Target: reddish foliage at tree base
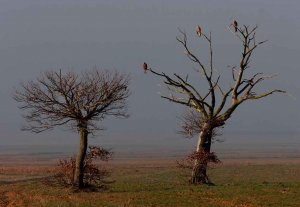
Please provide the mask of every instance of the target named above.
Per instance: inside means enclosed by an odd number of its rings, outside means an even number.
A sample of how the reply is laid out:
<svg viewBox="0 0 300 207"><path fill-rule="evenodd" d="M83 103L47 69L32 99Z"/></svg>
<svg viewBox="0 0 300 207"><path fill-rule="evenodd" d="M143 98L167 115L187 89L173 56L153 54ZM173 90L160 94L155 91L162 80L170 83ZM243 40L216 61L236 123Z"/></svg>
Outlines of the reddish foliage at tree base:
<svg viewBox="0 0 300 207"><path fill-rule="evenodd" d="M209 152L201 151L197 152L195 151L187 156L186 158L181 160L182 161L177 161L177 163L178 167L183 168L193 169L195 167L195 163L202 164L206 163L207 164L211 163L213 164L217 164L221 162L217 156L214 152Z"/></svg>
<svg viewBox="0 0 300 207"><path fill-rule="evenodd" d="M89 146L84 162L84 182L85 186L94 185L92 186L101 187L104 183L104 179L111 173L102 165L98 165L94 162L97 160L108 162L107 161L111 158L112 154L111 152L107 150L100 147L94 146ZM63 159L59 160L58 165L55 170L54 175L55 181L59 184L65 186L72 186L73 184L75 169L76 157L74 156L67 159Z"/></svg>

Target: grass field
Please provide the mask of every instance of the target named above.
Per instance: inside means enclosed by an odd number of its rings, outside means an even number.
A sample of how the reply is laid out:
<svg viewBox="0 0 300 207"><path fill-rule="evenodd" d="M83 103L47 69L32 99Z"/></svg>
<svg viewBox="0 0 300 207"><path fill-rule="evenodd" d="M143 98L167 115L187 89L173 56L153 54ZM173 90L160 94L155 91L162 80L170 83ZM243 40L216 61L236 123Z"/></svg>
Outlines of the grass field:
<svg viewBox="0 0 300 207"><path fill-rule="evenodd" d="M296 163L282 164L286 162L276 163L256 163L248 164L245 162L231 162L220 165L215 168L210 170L210 176L216 185L214 186L195 186L187 184L187 179L188 173L176 168L173 161L140 161L136 162L132 161L116 162L110 166L113 171L112 175L109 179L115 181L109 185L108 189L101 192L84 192L74 193L71 189L67 189L57 186L51 186L43 182L41 177L49 175L50 166L27 165L9 166L0 166L0 206L19 207L17 206L40 207L70 207L75 206L79 207L118 206L168 206L172 207L176 206L197 207L205 206L218 207L231 207L278 206L283 207L292 206L296 207L300 206L300 164Z"/></svg>

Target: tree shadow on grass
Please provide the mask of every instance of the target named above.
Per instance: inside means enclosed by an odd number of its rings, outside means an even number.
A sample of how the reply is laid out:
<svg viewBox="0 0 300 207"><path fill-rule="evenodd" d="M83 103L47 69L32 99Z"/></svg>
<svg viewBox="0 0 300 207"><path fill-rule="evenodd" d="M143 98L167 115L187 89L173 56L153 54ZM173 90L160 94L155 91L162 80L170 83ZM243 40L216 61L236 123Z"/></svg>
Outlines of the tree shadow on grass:
<svg viewBox="0 0 300 207"><path fill-rule="evenodd" d="M48 186L69 189L73 192L75 193L82 192L103 192L111 190L111 184L116 182L113 180L107 180L100 182L102 183L97 185L89 184L85 185L85 187L80 189L76 188L69 184L65 184L61 182L54 176L47 176L49 177L45 177L40 180L43 184Z"/></svg>

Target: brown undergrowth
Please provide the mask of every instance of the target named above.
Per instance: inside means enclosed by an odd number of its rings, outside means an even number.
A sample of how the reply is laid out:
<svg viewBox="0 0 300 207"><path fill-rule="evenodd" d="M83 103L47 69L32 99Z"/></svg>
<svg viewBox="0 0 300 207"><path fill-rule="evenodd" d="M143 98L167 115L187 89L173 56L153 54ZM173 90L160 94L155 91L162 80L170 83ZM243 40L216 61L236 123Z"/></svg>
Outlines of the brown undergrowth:
<svg viewBox="0 0 300 207"><path fill-rule="evenodd" d="M85 190L90 189L97 189L104 188L108 182L105 180L110 174L110 170L103 164L112 158L112 152L103 148L96 146L89 146L84 162L84 180ZM75 164L76 160L75 155L69 158L59 160L57 166L53 171L53 176L51 179L47 179L46 183L60 185L64 187L72 187L74 178L75 170Z"/></svg>

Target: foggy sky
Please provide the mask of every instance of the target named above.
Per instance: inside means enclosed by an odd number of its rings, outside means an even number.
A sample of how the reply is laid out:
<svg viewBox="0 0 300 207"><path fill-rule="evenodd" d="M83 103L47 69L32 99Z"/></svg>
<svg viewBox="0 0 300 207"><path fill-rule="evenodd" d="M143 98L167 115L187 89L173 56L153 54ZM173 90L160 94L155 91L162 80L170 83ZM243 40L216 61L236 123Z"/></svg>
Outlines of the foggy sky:
<svg viewBox="0 0 300 207"><path fill-rule="evenodd" d="M241 106L233 115L223 132L223 140L228 141L237 140L246 145L255 142L268 142L273 139L276 144L288 143L292 144L299 143L300 123L299 78L300 38L300 2L296 0L285 1L281 0L208 0L166 1L160 0L117 0L104 1L88 0L1 0L0 5L0 116L0 146L16 144L76 144L78 139L76 134L60 129L40 134L19 131L24 121L21 116L21 112L12 98L12 93L21 81L33 80L43 71L55 69L82 71L96 66L105 69L118 70L131 75L131 85L132 95L129 100L129 112L131 116L128 120L107 119L103 124L107 129L91 139L91 143L114 145L114 143L133 147L141 145L146 146L178 146L189 147L195 140L186 141L176 133L180 125L178 117L185 108L168 102L159 97L159 93L165 90L160 86L161 80L148 74L144 76L140 65L145 61L151 66L167 73L194 74L193 65L183 54L183 50L175 40L179 27L187 32L193 48L205 56L206 46L195 37L194 26L199 23L206 32L212 31L214 45L215 67L225 78L221 81L225 87L230 85L226 77L231 74L226 65L238 64L240 54L238 41L226 28L234 17L242 24L258 25L257 38L261 40L269 39L267 43L257 50L253 60L251 70L271 74L278 74L278 77L264 85L265 89L279 88L289 91L289 96L277 95L255 102L249 102ZM199 87L203 86L200 80Z"/></svg>

